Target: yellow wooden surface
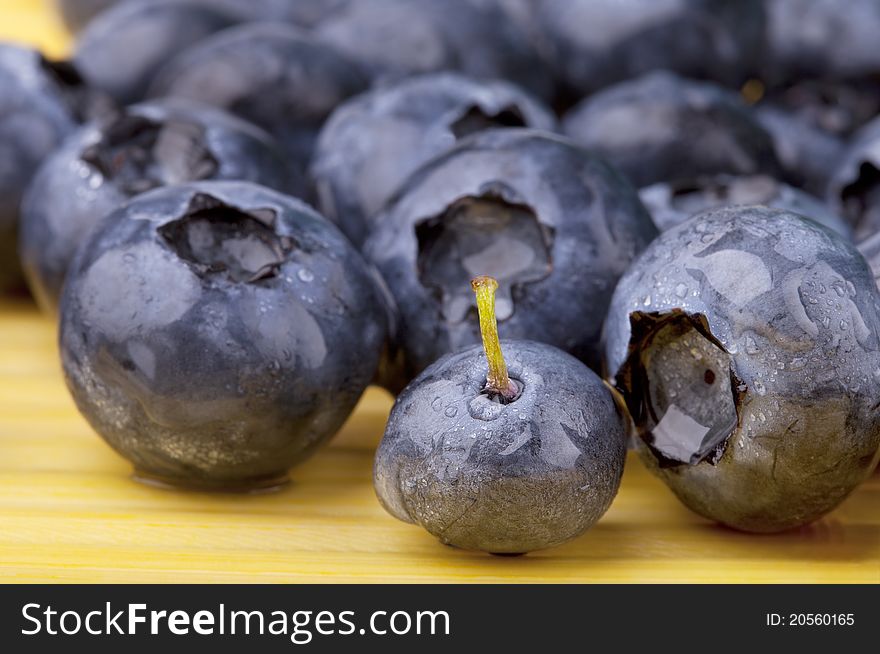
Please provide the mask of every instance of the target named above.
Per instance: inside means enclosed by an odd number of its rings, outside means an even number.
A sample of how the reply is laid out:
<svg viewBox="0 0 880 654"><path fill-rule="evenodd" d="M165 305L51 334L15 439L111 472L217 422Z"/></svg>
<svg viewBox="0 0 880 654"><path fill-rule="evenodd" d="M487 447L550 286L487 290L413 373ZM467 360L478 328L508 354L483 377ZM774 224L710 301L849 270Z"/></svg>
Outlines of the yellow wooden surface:
<svg viewBox="0 0 880 654"><path fill-rule="evenodd" d="M37 47L49 56L62 56L69 50L70 40L61 21L53 10L54 0L0 0L0 40L17 42Z"/></svg>
<svg viewBox="0 0 880 654"><path fill-rule="evenodd" d="M53 324L27 305L0 304L0 578L18 581L768 581L880 581L880 475L873 478L830 517L806 529L780 536L749 536L711 525L687 512L634 458L629 461L621 492L607 516L588 534L565 546L519 558L497 558L445 548L417 527L400 523L384 513L374 498L370 480L372 451L381 434L390 399L372 388L357 412L329 447L294 472L294 483L277 494L258 496L215 495L157 490L130 481L128 465L108 449L77 414L60 377Z"/></svg>
<svg viewBox="0 0 880 654"><path fill-rule="evenodd" d="M129 466L104 445L77 413L62 383L55 343L55 327L27 303L0 302L0 580L23 582L210 582L329 581L552 582L585 581L620 582L880 582L880 476L876 475L830 516L797 532L771 536L749 536L715 526L689 513L634 458L629 461L619 496L605 518L586 535L561 547L518 558L498 558L446 548L418 528L399 522L382 512L371 488L372 451L380 437L390 404L388 396L371 388L355 415L329 446L293 473L294 483L277 494L257 496L214 495L163 491L139 485L128 478ZM0 0L0 38L35 43L55 54L65 51L63 33L38 0Z"/></svg>

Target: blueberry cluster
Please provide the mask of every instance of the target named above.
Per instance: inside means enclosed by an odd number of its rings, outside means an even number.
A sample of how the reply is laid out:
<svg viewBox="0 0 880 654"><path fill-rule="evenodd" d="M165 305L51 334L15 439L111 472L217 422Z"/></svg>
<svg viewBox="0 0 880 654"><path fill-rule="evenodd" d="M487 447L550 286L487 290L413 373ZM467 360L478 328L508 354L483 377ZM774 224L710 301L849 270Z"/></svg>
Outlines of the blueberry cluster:
<svg viewBox="0 0 880 654"><path fill-rule="evenodd" d="M90 425L147 480L174 486L229 490L273 487L339 429L370 382L398 395L373 468L377 496L391 515L422 526L449 546L516 555L559 544L588 530L607 511L620 485L628 443L687 506L708 518L745 531L772 532L807 524L832 510L872 471L880 457L880 60L880 1L814 0L122 0L58 0L63 17L78 38L70 60L54 62L20 46L0 44L0 289L12 293L24 278L39 306L59 319L61 355L68 388Z"/></svg>

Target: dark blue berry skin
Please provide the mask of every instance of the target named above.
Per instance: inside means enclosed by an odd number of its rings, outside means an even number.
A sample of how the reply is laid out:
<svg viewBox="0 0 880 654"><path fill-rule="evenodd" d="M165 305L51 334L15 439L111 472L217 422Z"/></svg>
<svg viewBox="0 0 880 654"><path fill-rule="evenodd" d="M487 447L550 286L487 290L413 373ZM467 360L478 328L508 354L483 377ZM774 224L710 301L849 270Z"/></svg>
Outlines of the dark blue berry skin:
<svg viewBox="0 0 880 654"><path fill-rule="evenodd" d="M22 281L16 246L20 204L24 190L40 163L77 126L84 92L74 70L66 66L51 64L34 50L0 43L0 157L0 291L19 287Z"/></svg>
<svg viewBox="0 0 880 654"><path fill-rule="evenodd" d="M538 101L512 85L502 81L475 80L457 73L444 72L420 75L355 96L335 110L321 130L311 168L322 212L337 223L356 244L362 243L368 232L370 222L411 173L432 158L452 148L459 140L473 133L494 127L528 127L554 131L556 122L551 112Z"/></svg>
<svg viewBox="0 0 880 654"><path fill-rule="evenodd" d="M824 196L830 179L843 153L844 143L839 137L797 114L782 107L768 103L756 107L753 115L772 138L775 153L783 170L785 179L794 186L801 188L818 197Z"/></svg>
<svg viewBox="0 0 880 654"><path fill-rule="evenodd" d="M329 16L343 8L350 0L294 0L259 0L243 3L238 0L227 0L236 4L239 11L247 12L249 20L256 21L285 21L297 26L310 29L314 27Z"/></svg>
<svg viewBox="0 0 880 654"><path fill-rule="evenodd" d="M518 399L503 405L481 393L486 381L486 358L479 346L445 356L429 367L402 392L395 403L374 462L374 485L381 503L388 512L403 521L419 524L447 545L500 554L522 553L554 546L584 533L606 512L617 492L625 462L627 431L625 414L599 377L576 359L549 345L526 341L501 341L511 378L522 387Z"/></svg>
<svg viewBox="0 0 880 654"><path fill-rule="evenodd" d="M635 257L658 233L632 187L604 161L557 135L526 129L498 129L475 134L413 174L393 202L378 218L364 251L382 273L400 310L396 341L402 361L401 379L409 380L443 354L481 341L477 321L466 317L476 309L468 281L476 275L490 275L498 280L497 312L501 331L508 337L551 343L597 368L600 358L598 341L604 315L616 281Z"/></svg>
<svg viewBox="0 0 880 654"><path fill-rule="evenodd" d="M659 231L663 232L684 222L696 214L711 209L734 205L762 205L785 210L805 216L833 230L848 240L852 239L852 229L843 218L822 201L802 191L764 175L735 177L726 175L719 175L674 183L659 183L640 189L639 194L643 203L649 211Z"/></svg>
<svg viewBox="0 0 880 654"><path fill-rule="evenodd" d="M767 45L762 67L762 77L772 83L780 84L808 77L840 80L874 76L880 67L880 52L876 46L876 35L880 29L880 5L874 0L850 0L844 8L834 0L767 0Z"/></svg>
<svg viewBox="0 0 880 654"><path fill-rule="evenodd" d="M374 375L386 329L382 303L368 267L346 238L328 221L300 201L249 183L202 182L158 189L140 196L110 215L79 252L70 272L61 302L60 343L66 382L82 414L110 445L133 463L139 475L177 485L224 489L244 489L277 482L291 466L309 456L340 428Z"/></svg>
<svg viewBox="0 0 880 654"><path fill-rule="evenodd" d="M564 130L572 139L604 156L637 186L722 173L741 175L764 173L776 176L781 172L770 135L761 127L749 108L735 93L714 84L685 79L667 72L655 72L608 88L586 99L567 114L563 122Z"/></svg>
<svg viewBox="0 0 880 654"><path fill-rule="evenodd" d="M581 97L609 85L656 70L664 69L695 78L710 79L736 86L745 81L760 62L765 22L763 0L612 0L535 0L533 10L534 20L559 74L574 97Z"/></svg>
<svg viewBox="0 0 880 654"><path fill-rule="evenodd" d="M873 78L839 80L829 79L802 79L780 88L767 88L757 108L772 107L791 114L793 118L792 123L804 123L821 133L826 133L845 141L857 131L880 113L880 87Z"/></svg>
<svg viewBox="0 0 880 654"><path fill-rule="evenodd" d="M165 0L160 2L130 2L109 8L91 21L78 40L73 60L85 79L92 85L108 93L120 104L129 104L143 99L154 76L165 63L178 52L215 32L235 24L241 17L221 6L205 2Z"/></svg>
<svg viewBox="0 0 880 654"><path fill-rule="evenodd" d="M880 230L874 234L858 243L857 248L864 258L870 267L875 280L880 289Z"/></svg>
<svg viewBox="0 0 880 654"><path fill-rule="evenodd" d="M880 231L880 118L876 118L855 133L845 148L832 175L827 190L826 201L849 221L855 232L857 242L869 238Z"/></svg>
<svg viewBox="0 0 880 654"><path fill-rule="evenodd" d="M293 161L304 167L308 164L319 129L329 114L345 99L366 89L368 82L360 67L346 56L308 34L288 25L263 23L252 23L224 31L184 51L165 67L150 90L153 97L171 96L194 100L222 108L262 127L274 135Z"/></svg>
<svg viewBox="0 0 880 654"><path fill-rule="evenodd" d="M284 157L269 135L258 128L216 109L179 101L166 101L132 106L107 119L92 123L80 129L46 160L35 176L24 199L19 234L19 248L29 286L41 307L48 312L55 313L66 272L79 245L87 240L95 226L109 213L134 196L160 186L208 179L249 181L297 195L304 196L306 187L302 174L293 174L288 170Z"/></svg>
<svg viewBox="0 0 880 654"><path fill-rule="evenodd" d="M393 80L416 74L448 70L458 71L475 78L505 79L547 101L553 96L555 85L550 74L539 57L528 36L497 3L471 0L371 0L367 2L349 0L344 6L325 17L313 30L316 37L347 53L365 66L373 80Z"/></svg>
<svg viewBox="0 0 880 654"><path fill-rule="evenodd" d="M814 222L784 210L761 207L729 207L705 212L659 235L622 277L613 296L604 331L606 370L623 394L640 436L635 440L644 463L691 509L705 517L744 531L774 532L806 525L832 510L871 473L880 457L880 418L876 406L880 391L880 293L864 259L847 240Z"/></svg>
<svg viewBox="0 0 880 654"><path fill-rule="evenodd" d="M119 0L56 0L57 6L63 20L68 29L75 33L80 31L97 15L111 6L118 3Z"/></svg>
<svg viewBox="0 0 880 654"><path fill-rule="evenodd" d="M158 4L171 1L186 2L198 2L222 8L239 16L242 20L263 21L285 21L304 27L312 27L325 17L343 6L349 0L183 0L125 0L124 4ZM119 0L56 0L62 17L67 27L74 32L79 32L102 11L113 5L122 4Z"/></svg>
<svg viewBox="0 0 880 654"><path fill-rule="evenodd" d="M846 213L858 229L859 216L844 210L839 193L842 185L846 186L860 177L859 167L863 149L874 139L877 129L869 126L880 111L880 86L871 78L839 80L824 78L820 79L803 79L779 88L770 88L755 109L755 116L773 138L774 146L788 182L826 200L837 212Z"/></svg>

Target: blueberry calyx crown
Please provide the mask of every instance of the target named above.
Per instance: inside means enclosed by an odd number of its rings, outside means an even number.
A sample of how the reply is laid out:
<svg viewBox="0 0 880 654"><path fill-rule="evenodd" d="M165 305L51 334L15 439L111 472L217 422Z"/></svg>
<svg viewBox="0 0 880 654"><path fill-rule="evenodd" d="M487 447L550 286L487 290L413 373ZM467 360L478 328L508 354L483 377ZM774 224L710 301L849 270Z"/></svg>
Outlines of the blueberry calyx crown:
<svg viewBox="0 0 880 654"><path fill-rule="evenodd" d="M168 247L191 267L201 278L221 274L235 283L252 283L276 276L295 244L292 238L277 234L274 228L275 213L266 210L248 212L206 195L196 195L182 216L160 227L158 233Z"/></svg>
<svg viewBox="0 0 880 654"><path fill-rule="evenodd" d="M418 246L417 265L420 284L434 293L445 322L453 324L468 320L473 307L473 296L468 295L465 284L476 275L490 275L498 282L496 319L503 322L515 312L515 288L545 280L552 271L552 254L553 230L541 222L534 209L519 199L508 189L499 184L481 189L477 194L463 196L448 205L440 214L422 220L414 226Z"/></svg>
<svg viewBox="0 0 880 654"><path fill-rule="evenodd" d="M628 357L616 373L615 386L622 391L639 435L653 454L661 468L707 463L715 465L724 453L731 435L740 424L740 408L748 389L736 374L732 356L714 336L704 315L674 309L664 312L631 312L630 317L630 340Z"/></svg>
<svg viewBox="0 0 880 654"><path fill-rule="evenodd" d="M122 114L104 126L101 140L85 149L81 154L81 159L109 179L113 179L125 194L134 195L165 185L210 178L216 173L219 165L205 142L205 130L203 126L191 121L175 119L157 121L140 115Z"/></svg>
<svg viewBox="0 0 880 654"><path fill-rule="evenodd" d="M469 107L450 125L450 129L457 139L495 127L501 128L520 127L527 127L527 122L520 108L513 104L505 106L495 112L487 112L481 107L475 104Z"/></svg>

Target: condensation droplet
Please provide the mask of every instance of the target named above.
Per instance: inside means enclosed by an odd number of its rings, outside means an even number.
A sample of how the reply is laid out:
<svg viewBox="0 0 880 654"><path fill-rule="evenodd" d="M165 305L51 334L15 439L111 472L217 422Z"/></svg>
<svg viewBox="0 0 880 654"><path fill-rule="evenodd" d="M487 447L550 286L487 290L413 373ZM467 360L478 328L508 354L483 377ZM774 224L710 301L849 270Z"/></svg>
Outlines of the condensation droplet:
<svg viewBox="0 0 880 654"><path fill-rule="evenodd" d="M311 282L314 278L313 272L306 269L302 268L297 272L297 276L299 280L306 283Z"/></svg>

